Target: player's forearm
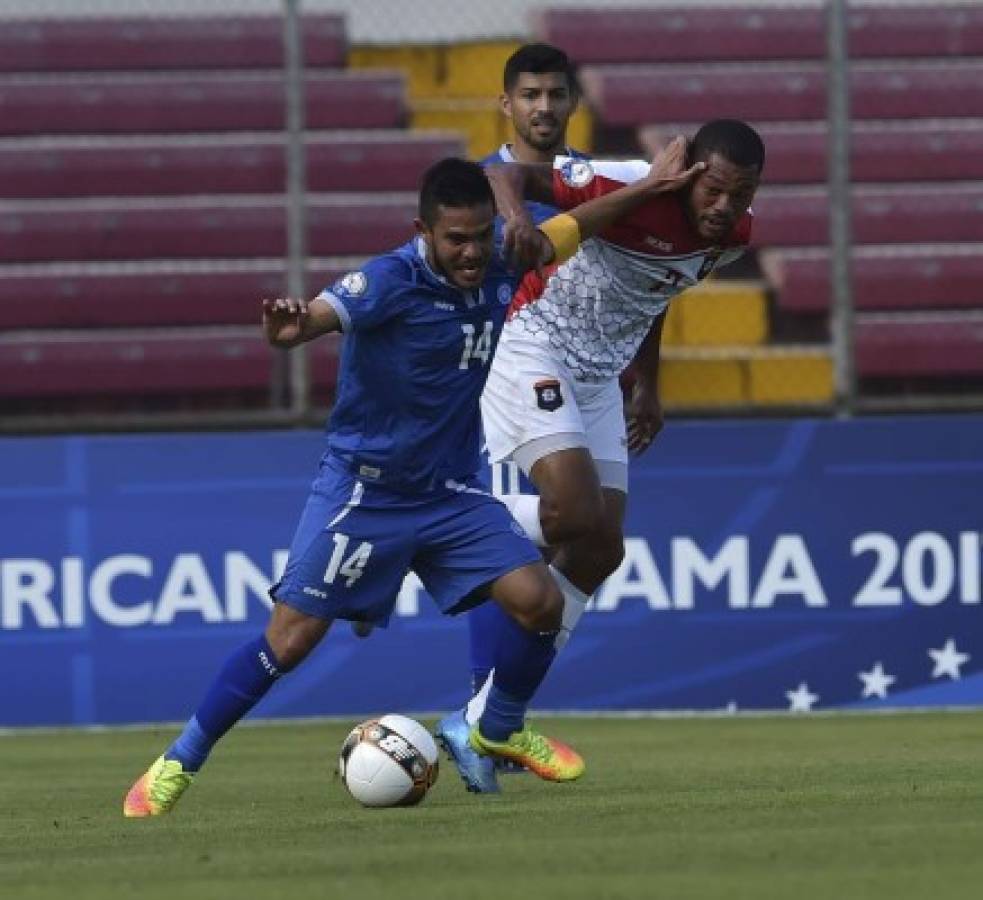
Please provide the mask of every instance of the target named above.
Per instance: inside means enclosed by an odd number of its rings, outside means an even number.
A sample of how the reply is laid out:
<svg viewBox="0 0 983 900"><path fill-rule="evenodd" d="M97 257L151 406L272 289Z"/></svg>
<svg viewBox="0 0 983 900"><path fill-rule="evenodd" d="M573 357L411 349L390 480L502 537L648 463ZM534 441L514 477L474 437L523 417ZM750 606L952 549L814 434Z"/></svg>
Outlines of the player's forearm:
<svg viewBox="0 0 983 900"><path fill-rule="evenodd" d="M632 367L636 374L637 379L653 385L657 383L661 353L661 343L664 325L668 309L653 320L648 333L637 351L632 363Z"/></svg>
<svg viewBox="0 0 983 900"><path fill-rule="evenodd" d="M264 332L268 342L272 346L281 349L290 349L315 339L323 334L341 330L341 322L338 314L331 305L319 297L308 303L286 299L267 301L268 305L264 306Z"/></svg>
<svg viewBox="0 0 983 900"><path fill-rule="evenodd" d="M486 166L485 171L492 188L499 214L508 219L519 213L524 207L526 200L532 200L555 205L552 169L552 164L532 164L508 163Z"/></svg>

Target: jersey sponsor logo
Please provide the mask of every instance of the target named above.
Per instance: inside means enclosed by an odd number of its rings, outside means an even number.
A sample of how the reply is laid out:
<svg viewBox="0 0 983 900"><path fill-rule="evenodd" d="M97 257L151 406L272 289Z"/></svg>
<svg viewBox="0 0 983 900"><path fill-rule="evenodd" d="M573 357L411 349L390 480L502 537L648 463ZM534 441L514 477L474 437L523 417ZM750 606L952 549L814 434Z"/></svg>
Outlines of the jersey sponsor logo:
<svg viewBox="0 0 983 900"><path fill-rule="evenodd" d="M552 412L560 408L564 403L560 387L560 382L553 379L537 382L534 387L537 397L537 405L541 410Z"/></svg>
<svg viewBox="0 0 983 900"><path fill-rule="evenodd" d="M560 175L565 184L573 188L584 188L594 180L594 169L589 161L578 159L567 159L560 168Z"/></svg>
<svg viewBox="0 0 983 900"><path fill-rule="evenodd" d="M504 306L510 303L512 296L512 290L509 284L505 283L499 285L497 292L497 298L499 303Z"/></svg>
<svg viewBox="0 0 983 900"><path fill-rule="evenodd" d="M353 271L342 277L338 283L336 289L337 292L350 297L358 297L365 293L368 284L367 278L363 272L359 271Z"/></svg>

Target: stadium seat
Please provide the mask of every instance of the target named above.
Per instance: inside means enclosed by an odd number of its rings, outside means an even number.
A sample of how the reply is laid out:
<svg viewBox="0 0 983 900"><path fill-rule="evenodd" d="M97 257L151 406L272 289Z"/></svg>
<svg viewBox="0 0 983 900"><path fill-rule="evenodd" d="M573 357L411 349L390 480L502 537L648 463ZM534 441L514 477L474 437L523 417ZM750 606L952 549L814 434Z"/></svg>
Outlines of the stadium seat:
<svg viewBox="0 0 983 900"><path fill-rule="evenodd" d="M857 244L983 241L983 183L963 184L902 185L885 187L871 185L855 187L852 192L853 204L852 237ZM754 242L766 247L825 245L829 239L827 214L828 200L826 187L764 188L755 200Z"/></svg>
<svg viewBox="0 0 983 900"><path fill-rule="evenodd" d="M746 63L736 64L699 64L600 66L586 68L580 73L586 96L597 118L607 126L633 126L653 122L676 121L702 121L726 116L758 121L823 120L826 109L826 79L824 63ZM857 119L891 119L983 116L983 61L961 60L952 62L860 63L853 66L851 112Z"/></svg>
<svg viewBox="0 0 983 900"><path fill-rule="evenodd" d="M283 20L278 17L260 16L238 17L228 16L220 18L105 18L15 20L0 22L0 72L37 72L178 69L226 69L277 68L283 63ZM304 60L313 67L344 67L347 49L344 17L336 15L305 15L302 24Z"/></svg>
<svg viewBox="0 0 983 900"><path fill-rule="evenodd" d="M236 197L113 199L26 201L7 204L4 239L0 244L0 262L17 262L268 257L286 253L284 201L282 197ZM307 207L310 253L318 255L367 254L401 244L411 237L417 208L415 194L311 194Z"/></svg>
<svg viewBox="0 0 983 900"><path fill-rule="evenodd" d="M106 196L154 196L231 193L282 193L285 189L285 142L281 135L250 134L174 137L77 137L0 140L0 197L15 198ZM437 159L464 152L459 138L453 133L416 135L387 129L374 131L334 131L309 134L306 141L307 187L313 191L392 191L417 189L421 173Z"/></svg>
<svg viewBox="0 0 983 900"><path fill-rule="evenodd" d="M562 8L546 10L538 19L536 30L543 40L564 47L580 64L627 62L747 59L820 59L826 54L823 12L816 8L730 8L720 5L711 9L696 7L611 8L577 9L557 5ZM857 58L948 55L965 56L983 53L983 10L967 6L941 7L927 3L920 7L854 8L848 12L850 53Z"/></svg>
<svg viewBox="0 0 983 900"><path fill-rule="evenodd" d="M852 281L855 306L862 310L895 310L983 308L983 244L958 244L954 245L892 246L855 247L852 257ZM779 309L792 313L826 313L830 303L829 253L824 249L812 249L783 251L784 284L778 298Z"/></svg>
<svg viewBox="0 0 983 900"><path fill-rule="evenodd" d="M0 75L0 135L169 133L212 132L243 130L282 130L285 124L283 79L281 72L235 72L221 73L147 73L63 75ZM348 72L320 71L305 78L307 128L391 128L403 125L406 112L405 86L401 75L393 72Z"/></svg>
<svg viewBox="0 0 983 900"><path fill-rule="evenodd" d="M67 328L120 328L238 324L259 327L261 298L286 295L285 262L281 259L261 259L250 261L202 261L66 264L62 263L12 266L0 266L0 330ZM309 298L361 263L362 258L333 257L312 260L308 269L307 294Z"/></svg>
<svg viewBox="0 0 983 900"><path fill-rule="evenodd" d="M870 378L949 378L961 376L983 377L983 309L971 312L891 314L877 313L864 315L856 321L855 342L858 375Z"/></svg>
<svg viewBox="0 0 983 900"><path fill-rule="evenodd" d="M916 120L909 121L855 121L851 130L851 178L856 182L904 182L983 180L983 120ZM766 122L757 126L767 148L767 158L764 179L766 185L824 183L828 176L828 129L825 122L772 123ZM694 135L701 123L690 122L650 126L663 141L678 133ZM636 153L635 148L625 146L625 153Z"/></svg>
<svg viewBox="0 0 983 900"><path fill-rule="evenodd" d="M670 347L665 349L659 372L660 396L667 409L708 410L754 406L791 407L821 406L829 403L833 395L832 365L828 349L790 346L750 347L731 346L706 348Z"/></svg>
<svg viewBox="0 0 983 900"><path fill-rule="evenodd" d="M114 331L63 332L44 334L25 332L20 335L0 337L0 396L19 398L64 397L79 398L106 395L128 397L267 390L270 380L274 353L256 327L171 331L162 329L142 332ZM337 339L326 338L312 345L312 374L315 385L334 384L337 367Z"/></svg>
<svg viewBox="0 0 983 900"><path fill-rule="evenodd" d="M702 346L731 345L752 345L764 343L768 336L767 302L763 288L760 283L725 279L711 279L688 290L672 302L663 331L663 346L681 345Z"/></svg>

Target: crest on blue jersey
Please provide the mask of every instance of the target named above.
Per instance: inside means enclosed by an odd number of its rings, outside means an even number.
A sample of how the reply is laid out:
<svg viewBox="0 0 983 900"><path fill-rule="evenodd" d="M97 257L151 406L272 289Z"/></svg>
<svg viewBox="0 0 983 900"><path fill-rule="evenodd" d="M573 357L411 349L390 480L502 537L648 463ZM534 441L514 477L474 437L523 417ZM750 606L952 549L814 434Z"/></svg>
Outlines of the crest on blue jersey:
<svg viewBox="0 0 983 900"><path fill-rule="evenodd" d="M341 278L335 285L334 292L340 296L357 297L365 293L368 283L366 275L360 271L352 271Z"/></svg>
<svg viewBox="0 0 983 900"><path fill-rule="evenodd" d="M504 306L510 303L512 296L512 290L510 285L506 283L503 283L499 285L497 292L497 298L499 303Z"/></svg>
<svg viewBox="0 0 983 900"><path fill-rule="evenodd" d="M562 165L560 171L562 181L572 188L582 188L590 184L594 177L594 171L590 161L582 159L568 159Z"/></svg>

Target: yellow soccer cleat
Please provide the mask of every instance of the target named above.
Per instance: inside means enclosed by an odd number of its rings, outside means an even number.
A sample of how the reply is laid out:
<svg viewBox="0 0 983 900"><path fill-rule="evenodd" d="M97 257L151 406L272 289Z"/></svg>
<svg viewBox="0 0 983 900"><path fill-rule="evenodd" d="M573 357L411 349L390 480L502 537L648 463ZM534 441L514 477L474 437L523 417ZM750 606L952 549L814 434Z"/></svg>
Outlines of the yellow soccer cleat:
<svg viewBox="0 0 983 900"><path fill-rule="evenodd" d="M161 756L151 766L133 785L124 798L123 813L125 817L142 817L162 815L168 813L193 780L194 773L184 771L180 762L176 760L169 760Z"/></svg>
<svg viewBox="0 0 983 900"><path fill-rule="evenodd" d="M544 780L559 782L571 781L580 777L585 771L584 759L572 748L557 740L538 733L527 726L522 731L513 733L505 742L492 741L482 735L476 726L470 730L469 741L473 749L482 754L510 760L520 764Z"/></svg>

